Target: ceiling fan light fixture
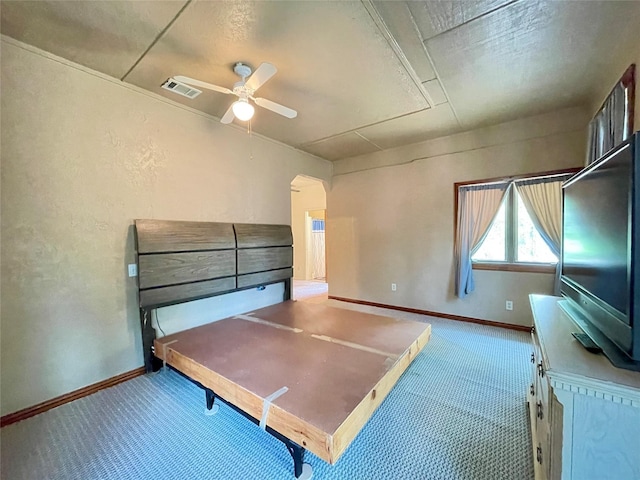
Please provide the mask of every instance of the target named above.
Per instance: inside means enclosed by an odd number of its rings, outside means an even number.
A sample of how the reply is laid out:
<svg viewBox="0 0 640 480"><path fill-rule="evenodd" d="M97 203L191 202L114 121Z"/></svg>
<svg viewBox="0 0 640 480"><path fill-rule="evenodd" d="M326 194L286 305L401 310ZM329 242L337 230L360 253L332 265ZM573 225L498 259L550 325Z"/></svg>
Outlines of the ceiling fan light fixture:
<svg viewBox="0 0 640 480"><path fill-rule="evenodd" d="M236 118L242 121L248 121L253 117L255 109L248 101L249 100L241 98L232 104L232 110Z"/></svg>
<svg viewBox="0 0 640 480"><path fill-rule="evenodd" d="M252 118L255 112L254 104L292 120L298 113L294 110L267 99L253 96L255 92L277 72L276 67L269 63L263 62L254 72L248 65L241 63L236 63L233 69L236 74L240 76L242 80L234 84L233 89L226 88L203 81L180 75L172 77L162 86L176 93L185 94L175 89L176 85L180 84L186 92L191 93L195 96L202 92L193 87L202 88L225 94L233 94L239 99L232 103L220 119L221 124L231 124L235 118L241 121L247 121ZM253 103L248 102L250 98Z"/></svg>

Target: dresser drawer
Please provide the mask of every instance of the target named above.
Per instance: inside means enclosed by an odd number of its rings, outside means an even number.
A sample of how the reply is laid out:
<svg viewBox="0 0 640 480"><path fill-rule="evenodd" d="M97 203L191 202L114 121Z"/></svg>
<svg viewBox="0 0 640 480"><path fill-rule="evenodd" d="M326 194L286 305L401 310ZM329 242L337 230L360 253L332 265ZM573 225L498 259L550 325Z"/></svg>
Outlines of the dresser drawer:
<svg viewBox="0 0 640 480"><path fill-rule="evenodd" d="M551 414L549 403L549 383L538 339L534 331L532 335L532 352L529 359L531 363L531 381L527 398L529 403L532 434L533 459L534 463L536 480L545 479L551 479L550 472L551 438L552 434L550 426Z"/></svg>

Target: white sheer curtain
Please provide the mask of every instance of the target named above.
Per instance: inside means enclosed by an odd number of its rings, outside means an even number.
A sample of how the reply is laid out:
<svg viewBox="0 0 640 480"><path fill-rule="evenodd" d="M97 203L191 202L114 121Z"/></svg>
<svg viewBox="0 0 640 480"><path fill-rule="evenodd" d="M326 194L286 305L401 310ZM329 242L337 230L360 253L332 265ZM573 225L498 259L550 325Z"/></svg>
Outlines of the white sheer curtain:
<svg viewBox="0 0 640 480"><path fill-rule="evenodd" d="M479 245L486 234L503 200L509 185L505 183L498 184L474 185L459 187L458 196L457 231L455 246L455 293L459 298L463 298L475 289L472 268L471 255L475 247Z"/></svg>
<svg viewBox="0 0 640 480"><path fill-rule="evenodd" d="M560 290L560 254L562 234L562 184L570 175L565 176L513 182L534 225L547 245L558 258L554 283L554 293L559 296Z"/></svg>
<svg viewBox="0 0 640 480"><path fill-rule="evenodd" d="M312 270L312 279L323 279L326 277L325 266L325 230L320 231L313 231L311 235Z"/></svg>

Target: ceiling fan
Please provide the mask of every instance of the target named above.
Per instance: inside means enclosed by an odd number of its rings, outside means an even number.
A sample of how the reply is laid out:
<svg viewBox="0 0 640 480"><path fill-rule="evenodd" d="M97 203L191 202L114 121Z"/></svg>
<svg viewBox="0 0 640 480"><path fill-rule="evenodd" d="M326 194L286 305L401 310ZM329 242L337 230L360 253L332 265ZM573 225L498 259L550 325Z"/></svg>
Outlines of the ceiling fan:
<svg viewBox="0 0 640 480"><path fill-rule="evenodd" d="M226 94L235 94L238 98L228 109L221 119L221 123L230 124L235 117L242 121L249 121L253 116L255 107L248 101L251 100L257 105L289 118L295 118L298 113L294 110L267 99L252 96L255 92L277 72L276 67L269 63L263 63L252 73L251 67L238 61L233 67L233 71L242 79L235 83L232 89L215 85L195 79L179 75L167 80L162 87L180 94L193 98L201 92L188 87L198 87ZM185 87L190 90L186 92Z"/></svg>

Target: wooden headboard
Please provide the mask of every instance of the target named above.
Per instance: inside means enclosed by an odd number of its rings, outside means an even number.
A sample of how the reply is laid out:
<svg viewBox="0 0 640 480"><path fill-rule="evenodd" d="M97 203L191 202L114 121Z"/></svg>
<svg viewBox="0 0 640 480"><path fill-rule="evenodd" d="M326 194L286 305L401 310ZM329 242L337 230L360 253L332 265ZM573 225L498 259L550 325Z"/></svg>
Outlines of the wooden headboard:
<svg viewBox="0 0 640 480"><path fill-rule="evenodd" d="M151 310L157 308L280 282L284 282L285 288L283 301L291 298L291 278L293 274L293 239L290 225L249 224L148 220L136 220L135 225L138 272L139 302L143 332L143 345L147 370L151 372L153 360L151 348L156 333L151 324Z"/></svg>

